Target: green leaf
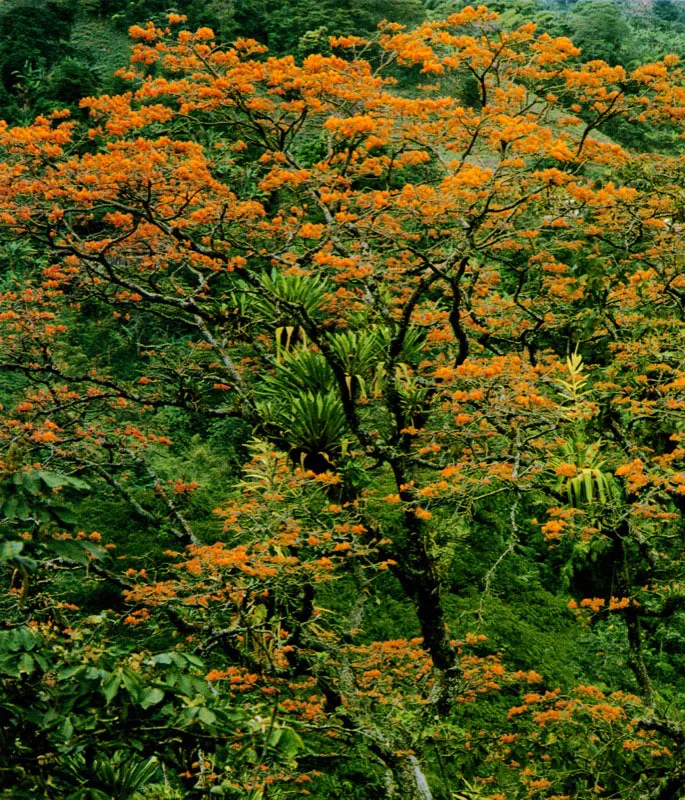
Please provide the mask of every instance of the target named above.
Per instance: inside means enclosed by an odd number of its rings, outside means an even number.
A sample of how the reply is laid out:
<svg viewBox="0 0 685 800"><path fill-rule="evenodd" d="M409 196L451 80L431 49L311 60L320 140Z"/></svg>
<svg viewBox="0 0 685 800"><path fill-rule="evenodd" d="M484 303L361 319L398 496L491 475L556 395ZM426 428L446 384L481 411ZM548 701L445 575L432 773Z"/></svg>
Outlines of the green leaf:
<svg viewBox="0 0 685 800"><path fill-rule="evenodd" d="M200 668L204 668L204 662L198 657L192 654L184 654L185 660L191 665Z"/></svg>
<svg viewBox="0 0 685 800"><path fill-rule="evenodd" d="M141 676L134 672L128 668L123 668L121 672L123 683L129 695L133 701L137 703L140 702L141 694L143 691L143 682Z"/></svg>
<svg viewBox="0 0 685 800"><path fill-rule="evenodd" d="M2 515L10 519L15 519L17 515L16 513L17 505L17 501L16 497L10 497L4 504L1 511Z"/></svg>
<svg viewBox="0 0 685 800"><path fill-rule="evenodd" d="M51 507L51 512L56 519L61 523L68 526L76 524L77 518L73 511L63 506L58 507Z"/></svg>
<svg viewBox="0 0 685 800"><path fill-rule="evenodd" d="M79 540L67 539L62 540L52 539L47 544L48 548L60 556L68 559L82 565L87 565L91 559L90 557L91 553L92 543ZM102 548L97 548L98 553Z"/></svg>
<svg viewBox="0 0 685 800"><path fill-rule="evenodd" d="M66 475L47 471L39 470L37 473L39 477L51 490L60 487L66 487L84 491L90 490L90 486L85 482L79 479Z"/></svg>
<svg viewBox="0 0 685 800"><path fill-rule="evenodd" d="M24 542L15 540L11 541L5 541L0 544L0 561L7 561L16 557L24 549Z"/></svg>
<svg viewBox="0 0 685 800"><path fill-rule="evenodd" d="M29 651L34 649L40 643L40 639L33 631L26 627L19 628L20 637L25 650Z"/></svg>
<svg viewBox="0 0 685 800"><path fill-rule="evenodd" d="M164 692L158 688L151 688L144 692L141 700L139 704L142 708L146 709L161 702L164 698Z"/></svg>
<svg viewBox="0 0 685 800"><path fill-rule="evenodd" d="M110 677L103 681L102 687L102 691L107 703L111 702L119 690L122 680L121 674L118 670L110 674Z"/></svg>
<svg viewBox="0 0 685 800"><path fill-rule="evenodd" d="M56 676L57 680L67 680L84 671L85 667L84 665L74 665L69 667L64 668L58 671Z"/></svg>
<svg viewBox="0 0 685 800"><path fill-rule="evenodd" d="M304 742L296 732L289 728L281 728L272 732L269 738L269 746L278 752L279 756L285 760L289 761L293 760L296 755L304 746Z"/></svg>
<svg viewBox="0 0 685 800"><path fill-rule="evenodd" d="M19 660L19 665L20 671L26 673L27 675L32 674L35 669L35 662L32 656L28 653L22 653Z"/></svg>
<svg viewBox="0 0 685 800"><path fill-rule="evenodd" d="M16 472L14 482L18 485L20 485L24 488L32 495L38 495L41 491L41 485L40 472L36 470L31 470L27 472Z"/></svg>
<svg viewBox="0 0 685 800"><path fill-rule="evenodd" d="M73 724L71 722L69 718L65 718L59 730L59 734L65 741L69 741L72 737L74 732Z"/></svg>
<svg viewBox="0 0 685 800"><path fill-rule="evenodd" d="M211 725L215 723L217 718L215 713L205 707L201 707L197 715L199 719L207 725Z"/></svg>
<svg viewBox="0 0 685 800"><path fill-rule="evenodd" d="M79 541L79 543L83 549L97 560L100 560L108 556L107 551L103 548L89 541Z"/></svg>

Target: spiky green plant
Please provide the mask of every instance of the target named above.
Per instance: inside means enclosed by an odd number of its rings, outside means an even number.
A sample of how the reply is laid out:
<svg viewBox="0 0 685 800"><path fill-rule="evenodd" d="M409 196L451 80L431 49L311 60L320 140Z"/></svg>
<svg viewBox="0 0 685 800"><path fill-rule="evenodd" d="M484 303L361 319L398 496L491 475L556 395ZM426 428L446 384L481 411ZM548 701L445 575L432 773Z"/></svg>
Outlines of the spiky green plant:
<svg viewBox="0 0 685 800"><path fill-rule="evenodd" d="M578 440L565 442L561 449L562 455L552 461L552 466L558 477L555 488L558 493L565 494L570 505L577 507L592 505L604 506L620 499L620 489L611 470L606 470L606 461L600 454L602 442L588 444ZM559 471L562 465L572 465L575 471L573 475L560 475Z"/></svg>

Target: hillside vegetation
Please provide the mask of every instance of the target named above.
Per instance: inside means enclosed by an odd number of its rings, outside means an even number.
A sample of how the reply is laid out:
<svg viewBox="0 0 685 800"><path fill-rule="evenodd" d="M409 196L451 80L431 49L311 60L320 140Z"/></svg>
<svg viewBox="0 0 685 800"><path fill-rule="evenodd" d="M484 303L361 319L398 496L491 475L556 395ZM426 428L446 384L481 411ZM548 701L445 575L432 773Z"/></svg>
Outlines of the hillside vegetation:
<svg viewBox="0 0 685 800"><path fill-rule="evenodd" d="M412 0L186 2L170 8L165 0L0 0L0 65L5 119L0 128L0 797L10 800L283 800L302 796L361 800L675 800L685 796L685 157L683 153L685 10L679 2L493 2L492 8Z"/></svg>

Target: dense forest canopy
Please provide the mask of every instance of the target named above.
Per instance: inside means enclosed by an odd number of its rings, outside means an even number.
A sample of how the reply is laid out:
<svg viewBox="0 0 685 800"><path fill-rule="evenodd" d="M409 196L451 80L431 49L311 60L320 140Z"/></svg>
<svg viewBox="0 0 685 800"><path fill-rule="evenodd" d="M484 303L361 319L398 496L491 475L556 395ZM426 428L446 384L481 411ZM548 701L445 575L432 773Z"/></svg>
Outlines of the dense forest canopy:
<svg viewBox="0 0 685 800"><path fill-rule="evenodd" d="M6 122L0 122L0 675L0 798L65 800L280 800L293 797L417 800L666 800L685 796L685 310L683 156L685 9L678 2L493 2L492 8L413 0L169 3L155 0L0 1L0 66Z"/></svg>
<svg viewBox="0 0 685 800"><path fill-rule="evenodd" d="M0 0L0 118L28 123L37 114L68 106L75 112L80 99L94 94L124 91L124 86L112 75L128 61L127 27L151 20L162 25L169 11L185 15L189 29L210 26L220 42L228 43L239 37L253 38L269 47L270 54L302 57L315 52L329 52L329 36L372 34L383 19L412 27L425 20L443 18L467 4L462 0L288 0L182 0L171 6L167 0ZM571 38L582 50L584 60L600 59L629 68L672 54L685 55L685 4L679 0L495 0L489 8L500 13L499 24L508 29L532 20L538 27L538 31Z"/></svg>

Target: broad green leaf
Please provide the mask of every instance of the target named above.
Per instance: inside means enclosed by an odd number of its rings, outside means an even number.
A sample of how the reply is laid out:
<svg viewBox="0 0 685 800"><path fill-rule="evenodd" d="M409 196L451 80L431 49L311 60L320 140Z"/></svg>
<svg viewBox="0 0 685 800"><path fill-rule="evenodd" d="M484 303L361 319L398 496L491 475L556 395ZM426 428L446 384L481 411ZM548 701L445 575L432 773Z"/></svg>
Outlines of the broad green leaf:
<svg viewBox="0 0 685 800"><path fill-rule="evenodd" d="M68 741L72 738L74 731L73 725L70 719L68 717L64 719L59 732L61 737L66 741Z"/></svg>
<svg viewBox="0 0 685 800"><path fill-rule="evenodd" d="M8 561L12 559L21 553L24 547L24 542L14 540L12 541L5 541L0 544L0 560Z"/></svg>
<svg viewBox="0 0 685 800"><path fill-rule="evenodd" d="M145 709L146 709L161 702L164 698L164 692L158 688L151 688L144 692L141 700L140 701L140 706Z"/></svg>
<svg viewBox="0 0 685 800"><path fill-rule="evenodd" d="M30 654L25 652L20 657L19 661L19 665L20 671L30 675L34 671L35 667L35 662L33 658Z"/></svg>
<svg viewBox="0 0 685 800"><path fill-rule="evenodd" d="M117 670L110 675L102 684L102 691L107 703L111 702L119 690L122 680L121 672Z"/></svg>

